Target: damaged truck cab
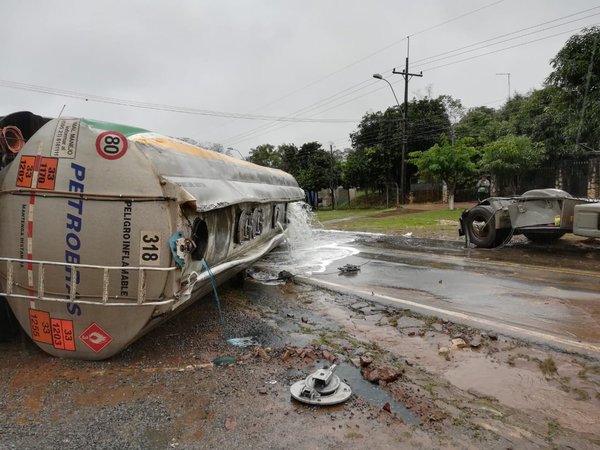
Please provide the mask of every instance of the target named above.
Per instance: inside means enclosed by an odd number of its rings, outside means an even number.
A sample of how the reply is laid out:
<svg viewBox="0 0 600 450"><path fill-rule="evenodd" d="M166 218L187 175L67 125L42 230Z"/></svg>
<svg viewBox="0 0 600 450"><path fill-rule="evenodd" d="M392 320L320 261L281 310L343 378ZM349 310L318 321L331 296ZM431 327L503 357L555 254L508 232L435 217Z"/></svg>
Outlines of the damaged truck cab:
<svg viewBox="0 0 600 450"><path fill-rule="evenodd" d="M566 192L558 189L537 189L528 191L521 196L505 197L491 197L480 202L473 208L464 211L460 218L459 236L465 236L467 242L481 248L494 248L508 243L513 235L522 234L533 242L548 243L559 239L566 233L595 238L600 238L600 200L575 198Z"/></svg>

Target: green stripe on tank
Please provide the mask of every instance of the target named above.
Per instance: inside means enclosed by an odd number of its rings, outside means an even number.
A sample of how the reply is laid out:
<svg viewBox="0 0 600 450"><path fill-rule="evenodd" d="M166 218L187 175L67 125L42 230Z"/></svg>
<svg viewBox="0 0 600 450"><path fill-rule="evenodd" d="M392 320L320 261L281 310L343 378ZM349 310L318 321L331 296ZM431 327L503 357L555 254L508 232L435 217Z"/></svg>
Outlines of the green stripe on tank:
<svg viewBox="0 0 600 450"><path fill-rule="evenodd" d="M110 131L116 131L121 133L127 137L135 134L144 133L148 132L148 130L143 129L126 125L112 123L108 122L86 119L81 119L82 122L93 128L101 130Z"/></svg>

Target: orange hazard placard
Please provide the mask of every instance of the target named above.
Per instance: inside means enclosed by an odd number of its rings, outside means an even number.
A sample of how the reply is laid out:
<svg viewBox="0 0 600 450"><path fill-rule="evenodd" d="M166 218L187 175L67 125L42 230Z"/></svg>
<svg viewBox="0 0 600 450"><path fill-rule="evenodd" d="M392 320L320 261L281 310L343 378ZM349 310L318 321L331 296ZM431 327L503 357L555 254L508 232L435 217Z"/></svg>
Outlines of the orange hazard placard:
<svg viewBox="0 0 600 450"><path fill-rule="evenodd" d="M37 181L37 188L47 190L54 190L55 186L57 168L58 164L58 158L47 158L43 157L40 162L39 171Z"/></svg>
<svg viewBox="0 0 600 450"><path fill-rule="evenodd" d="M16 187L31 187L33 178L35 163L35 156L21 156L18 169Z"/></svg>
<svg viewBox="0 0 600 450"><path fill-rule="evenodd" d="M54 348L64 350L71 351L75 351L75 346L73 330L73 322L68 320L51 319L52 334L53 344Z"/></svg>
<svg viewBox="0 0 600 450"><path fill-rule="evenodd" d="M49 344L53 343L52 339L50 315L46 312L37 310L29 309L29 315L31 330L31 336L33 340L39 342Z"/></svg>
<svg viewBox="0 0 600 450"><path fill-rule="evenodd" d="M55 188L56 176L58 164L58 158L40 157L39 160L39 168L37 168L37 182L35 186L39 189L48 190L54 190ZM33 180L36 172L36 157L32 156L21 156L17 176L16 187L32 188L33 184Z"/></svg>

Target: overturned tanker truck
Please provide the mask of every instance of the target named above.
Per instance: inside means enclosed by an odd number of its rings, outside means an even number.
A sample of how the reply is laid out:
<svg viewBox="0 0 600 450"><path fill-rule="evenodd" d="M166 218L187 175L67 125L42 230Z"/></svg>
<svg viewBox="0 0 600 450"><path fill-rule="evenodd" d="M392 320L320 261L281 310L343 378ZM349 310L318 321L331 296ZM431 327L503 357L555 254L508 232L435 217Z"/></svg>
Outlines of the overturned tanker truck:
<svg viewBox="0 0 600 450"><path fill-rule="evenodd" d="M480 202L474 207L463 212L460 218L459 236L465 236L467 246L471 244L481 248L494 248L508 243L513 235L522 234L533 242L548 243L558 240L567 233L593 238L600 238L600 199L575 198L563 190L550 188L530 190L520 196L504 197L491 197Z"/></svg>
<svg viewBox="0 0 600 450"><path fill-rule="evenodd" d="M259 166L200 148L179 140L131 127L80 118L45 118L26 111L0 117L2 156L0 167L0 289L21 326L40 348L55 356L97 360L107 358L122 350L155 326L211 291L211 281L220 283L234 276L282 242L286 226L289 203L304 200L304 194L292 176L282 171Z"/></svg>

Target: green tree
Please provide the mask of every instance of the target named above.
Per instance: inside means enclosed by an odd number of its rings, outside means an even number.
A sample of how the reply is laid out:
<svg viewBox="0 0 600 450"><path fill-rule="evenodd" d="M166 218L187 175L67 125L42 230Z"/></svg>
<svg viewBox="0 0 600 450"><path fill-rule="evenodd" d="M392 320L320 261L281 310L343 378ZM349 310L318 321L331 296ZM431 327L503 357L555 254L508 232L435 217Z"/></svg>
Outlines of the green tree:
<svg viewBox="0 0 600 450"><path fill-rule="evenodd" d="M441 144L436 144L425 151L421 151L411 152L409 162L417 167L419 177L428 181L442 181L446 183L449 196L449 210L454 209L454 197L456 190L458 184L470 179L476 174L477 168L474 160L478 153L477 149L472 145L474 141L472 138L461 138L456 140L454 144L450 143L447 138L443 138Z"/></svg>
<svg viewBox="0 0 600 450"><path fill-rule="evenodd" d="M360 187L381 187L385 182L394 181L400 184L403 131L403 113L401 108L395 106L389 108L384 112L367 113L363 117L356 132L351 134L353 151L358 152L361 159L367 159L369 166L364 166L362 175L353 175L354 179L367 180L368 184ZM430 98L414 99L409 103L407 134L407 154L411 151L425 150L437 143L442 135L450 136L451 124L447 108L453 108L453 115L457 113L460 103L447 96L442 96L434 99ZM409 165L405 182L408 188L410 176L417 169ZM352 170L360 170L355 164Z"/></svg>
<svg viewBox="0 0 600 450"><path fill-rule="evenodd" d="M274 146L270 144L262 144L251 150L247 160L253 163L261 165L267 167L279 168L281 165L281 159L280 154L276 151Z"/></svg>
<svg viewBox="0 0 600 450"><path fill-rule="evenodd" d="M582 33L572 36L565 45L551 61L553 71L546 80L547 85L557 89L557 108L566 120L564 131L565 139L570 149L563 153L571 153L576 156L586 147L600 150L600 27L585 28Z"/></svg>
<svg viewBox="0 0 600 450"><path fill-rule="evenodd" d="M518 108L512 116L512 126L516 135L525 135L530 137L532 142L538 142L543 143L546 150L546 160L551 163L570 155L564 132L564 125L568 119L558 106L559 98L558 89L552 86L547 86L541 89L532 91L526 96L522 97Z"/></svg>
<svg viewBox="0 0 600 450"><path fill-rule="evenodd" d="M296 178L300 186L305 190L314 192L330 186L332 178L336 176L331 171L332 162L330 153L324 150L319 142L310 142L302 145L298 152L296 159L297 167ZM339 179L341 174L337 174Z"/></svg>
<svg viewBox="0 0 600 450"><path fill-rule="evenodd" d="M503 121L499 113L492 108L482 106L469 109L465 115L461 119L454 127L455 133L457 137L470 137L474 139L473 145L478 148L482 148L485 145L501 137L510 133L510 128L507 123Z"/></svg>
<svg viewBox="0 0 600 450"><path fill-rule="evenodd" d="M545 156L545 149L543 143L532 143L528 136L518 136L510 135L499 139L493 142L486 144L483 149L483 154L480 164L483 170L496 176L501 192L506 184L507 194L516 195L517 186L519 186L521 177L531 170L539 167Z"/></svg>
<svg viewBox="0 0 600 450"><path fill-rule="evenodd" d="M297 156L298 152L298 148L293 144L282 144L277 147L277 152L279 156L281 163L278 168L287 172L295 176L298 169L296 161Z"/></svg>

